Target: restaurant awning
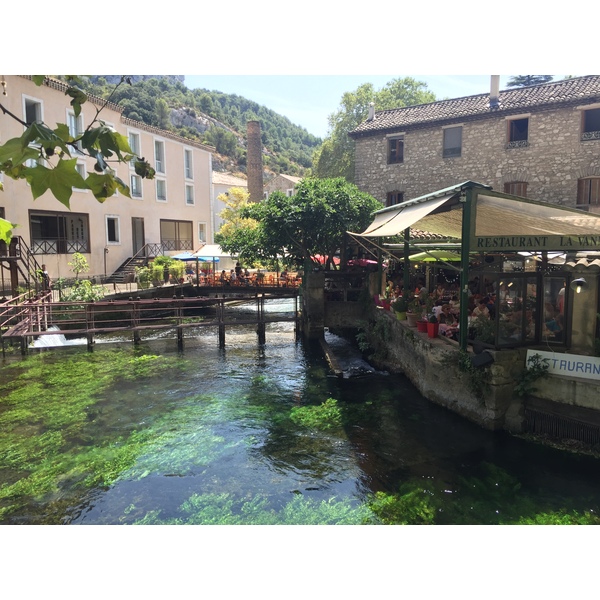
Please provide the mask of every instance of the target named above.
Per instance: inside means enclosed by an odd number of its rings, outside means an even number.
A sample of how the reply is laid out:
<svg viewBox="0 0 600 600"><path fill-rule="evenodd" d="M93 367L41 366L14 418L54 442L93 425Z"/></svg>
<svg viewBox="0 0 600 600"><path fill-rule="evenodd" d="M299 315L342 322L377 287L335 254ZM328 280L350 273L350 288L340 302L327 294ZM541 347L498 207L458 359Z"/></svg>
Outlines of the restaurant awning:
<svg viewBox="0 0 600 600"><path fill-rule="evenodd" d="M566 250L600 248L600 215L576 209L495 192L488 186L474 182L465 182L424 196L374 212L374 221L361 233L347 232L352 235L367 238L402 236L407 228L413 228L450 239L461 240L463 227L464 192L470 188L472 195L469 229L470 233L469 248L471 252Z"/></svg>

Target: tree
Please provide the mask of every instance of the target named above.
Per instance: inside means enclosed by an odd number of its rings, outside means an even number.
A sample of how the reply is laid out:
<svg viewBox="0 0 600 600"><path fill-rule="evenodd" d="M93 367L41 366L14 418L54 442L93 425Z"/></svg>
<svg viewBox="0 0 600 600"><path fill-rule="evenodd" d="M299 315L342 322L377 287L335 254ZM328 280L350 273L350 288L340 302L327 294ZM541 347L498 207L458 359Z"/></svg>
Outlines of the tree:
<svg viewBox="0 0 600 600"><path fill-rule="evenodd" d="M160 128L165 130L170 128L170 110L168 105L166 101L162 98L157 98L155 106L155 110L156 126Z"/></svg>
<svg viewBox="0 0 600 600"><path fill-rule="evenodd" d="M312 260L316 266L320 264L313 256L319 255L332 257L342 249L347 231L362 231L371 221L372 212L381 208L381 204L373 197L361 191L354 185L341 178L326 179L306 178L299 183L293 196L288 196L281 192L274 192L262 203L248 203L240 212L241 217L255 220L258 224L252 233L246 229L239 229L221 245L226 250L234 253L274 260L279 256L288 264L300 267Z"/></svg>
<svg viewBox="0 0 600 600"><path fill-rule="evenodd" d="M98 201L102 202L118 191L130 198L129 187L117 176L115 170L109 165L135 160L135 171L140 177L152 179L155 173L146 160L133 155L127 139L104 124L100 119L101 110L113 97L109 97L101 107L95 109L96 115L85 130L76 137L72 136L66 123L57 123L54 129L40 121L27 123L0 104L0 110L23 125L26 129L20 137L7 140L0 148L0 172L16 180L24 179L29 183L33 200L49 191L68 208L73 188L90 189ZM71 99L70 103L76 116L80 115L82 106L89 97L76 85L70 85L65 92ZM94 170L84 180L76 168L77 158L71 156L76 150L78 155L83 154L95 160ZM9 242L15 225L0 218L0 239ZM43 85L46 77L34 75L33 80L36 85ZM122 77L115 90L125 83L129 83L128 78ZM71 78L77 84L78 78Z"/></svg>
<svg viewBox="0 0 600 600"><path fill-rule="evenodd" d="M507 87L521 87L541 84L549 82L553 80L553 75L522 75L520 76L513 76L509 79L507 83Z"/></svg>
<svg viewBox="0 0 600 600"><path fill-rule="evenodd" d="M347 92L342 96L340 108L328 118L330 132L321 146L317 148L313 154L313 174L318 177L343 177L350 182L354 182L354 143L347 134L354 129L367 118L370 102L374 103L377 110L384 110L436 101L435 95L427 89L426 84L409 77L392 80L379 91L375 91L372 84L368 83L360 85L354 92Z"/></svg>

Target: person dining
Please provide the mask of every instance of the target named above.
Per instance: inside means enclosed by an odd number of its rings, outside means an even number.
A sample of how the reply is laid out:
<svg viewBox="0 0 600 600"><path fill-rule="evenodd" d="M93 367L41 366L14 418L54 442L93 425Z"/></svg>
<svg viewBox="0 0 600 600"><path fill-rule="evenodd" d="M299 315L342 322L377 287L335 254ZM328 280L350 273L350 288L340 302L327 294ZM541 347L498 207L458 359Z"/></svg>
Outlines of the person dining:
<svg viewBox="0 0 600 600"><path fill-rule="evenodd" d="M442 305L438 318L438 322L440 323L440 333L445 336L453 339L457 339L459 327L457 317L452 313L450 304L446 303Z"/></svg>

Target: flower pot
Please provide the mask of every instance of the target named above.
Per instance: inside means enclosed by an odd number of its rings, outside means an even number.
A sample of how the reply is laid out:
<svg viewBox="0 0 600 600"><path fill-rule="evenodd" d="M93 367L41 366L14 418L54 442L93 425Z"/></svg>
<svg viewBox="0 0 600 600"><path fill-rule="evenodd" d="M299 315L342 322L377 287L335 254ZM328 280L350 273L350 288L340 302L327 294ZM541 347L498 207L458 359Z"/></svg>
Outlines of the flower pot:
<svg viewBox="0 0 600 600"><path fill-rule="evenodd" d="M416 313L407 312L406 314L407 322L408 320L408 325L412 327L416 327L419 319L419 315L420 314Z"/></svg>
<svg viewBox="0 0 600 600"><path fill-rule="evenodd" d="M407 313L405 312L401 312L395 311L395 313L397 320L402 321L406 320L407 318Z"/></svg>
<svg viewBox="0 0 600 600"><path fill-rule="evenodd" d="M417 323L417 327L419 332L427 332L427 327L428 323L427 322L422 320L418 320Z"/></svg>
<svg viewBox="0 0 600 600"><path fill-rule="evenodd" d="M427 329L428 337L430 338L434 338L438 337L439 333L439 323L434 323L428 322L427 325Z"/></svg>

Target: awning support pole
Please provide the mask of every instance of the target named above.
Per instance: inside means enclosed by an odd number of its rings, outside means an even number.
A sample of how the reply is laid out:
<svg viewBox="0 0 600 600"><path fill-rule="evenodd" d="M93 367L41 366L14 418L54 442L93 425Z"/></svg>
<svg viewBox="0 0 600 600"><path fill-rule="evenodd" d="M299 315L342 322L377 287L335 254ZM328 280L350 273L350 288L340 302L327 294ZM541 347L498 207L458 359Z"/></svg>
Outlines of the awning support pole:
<svg viewBox="0 0 600 600"><path fill-rule="evenodd" d="M464 197L461 195L460 201L463 202L461 243L462 241L461 256L460 285L460 302L459 325L459 346L462 351L466 351L468 338L468 290L470 241L471 237L472 219L472 204L474 192L472 188L467 188Z"/></svg>

